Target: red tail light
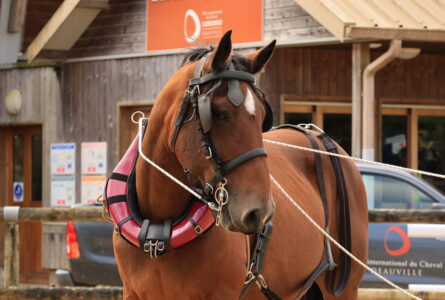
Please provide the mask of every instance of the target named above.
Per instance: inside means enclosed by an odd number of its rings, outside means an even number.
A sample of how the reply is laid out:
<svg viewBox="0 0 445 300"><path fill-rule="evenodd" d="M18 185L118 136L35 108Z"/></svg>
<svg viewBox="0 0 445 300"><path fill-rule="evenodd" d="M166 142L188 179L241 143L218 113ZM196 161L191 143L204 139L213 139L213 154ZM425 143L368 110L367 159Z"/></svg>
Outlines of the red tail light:
<svg viewBox="0 0 445 300"><path fill-rule="evenodd" d="M67 224L66 235L67 255L68 258L79 258L80 254L79 249L79 244L78 244L76 231L74 225L70 220Z"/></svg>

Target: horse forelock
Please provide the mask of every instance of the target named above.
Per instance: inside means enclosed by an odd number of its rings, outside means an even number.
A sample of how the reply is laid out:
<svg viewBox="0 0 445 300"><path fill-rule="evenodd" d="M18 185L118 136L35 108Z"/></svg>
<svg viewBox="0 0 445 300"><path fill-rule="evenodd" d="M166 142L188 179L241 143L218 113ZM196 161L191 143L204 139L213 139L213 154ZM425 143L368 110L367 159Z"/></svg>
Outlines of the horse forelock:
<svg viewBox="0 0 445 300"><path fill-rule="evenodd" d="M214 50L214 46L212 45L208 47L198 47L190 49L185 55L183 60L181 64L181 66L183 66L193 62L197 61L203 57L210 53ZM246 56L238 54L233 54L232 57L232 61L236 70L241 71L249 72L250 68L250 63Z"/></svg>

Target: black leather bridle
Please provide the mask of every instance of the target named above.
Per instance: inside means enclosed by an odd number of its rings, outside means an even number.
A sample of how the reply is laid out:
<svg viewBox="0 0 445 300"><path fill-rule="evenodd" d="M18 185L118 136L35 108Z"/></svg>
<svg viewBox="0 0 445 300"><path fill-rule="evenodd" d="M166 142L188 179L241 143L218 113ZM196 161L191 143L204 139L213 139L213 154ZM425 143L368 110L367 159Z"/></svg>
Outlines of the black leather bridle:
<svg viewBox="0 0 445 300"><path fill-rule="evenodd" d="M272 126L273 121L272 112L269 104L265 98L263 93L259 88L255 86L255 76L248 72L235 70L233 61L229 62L227 69L202 75L202 70L206 57L202 57L198 63L194 73L194 77L189 81L188 89L184 95L182 104L174 124L175 128L171 143L174 150L179 131L184 123L184 119L190 105L192 104L193 114L190 120L194 118L198 119L198 130L201 134L202 148L206 158L211 161L215 171L215 176L202 187L198 191L200 190L205 200L212 201L211 197L216 190L218 185L227 183L226 176L234 169L243 163L258 156L267 156L267 151L263 148L255 148L240 155L229 161L223 161L219 158L218 153L213 144L209 134L212 121L211 104L213 93L218 87L221 80L228 80L228 97L231 103L237 107L242 103L244 96L241 90L239 80L244 81L250 85L257 95L261 94L266 113L262 126L263 132L268 131ZM217 82L206 92L201 94L201 86L213 82Z"/></svg>

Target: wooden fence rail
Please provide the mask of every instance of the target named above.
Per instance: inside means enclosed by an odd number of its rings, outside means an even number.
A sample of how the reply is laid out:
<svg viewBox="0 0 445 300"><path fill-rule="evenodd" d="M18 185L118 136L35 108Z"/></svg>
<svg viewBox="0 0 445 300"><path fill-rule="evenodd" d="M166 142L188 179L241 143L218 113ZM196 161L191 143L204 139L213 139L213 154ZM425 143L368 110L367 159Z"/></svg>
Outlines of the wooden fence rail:
<svg viewBox="0 0 445 300"><path fill-rule="evenodd" d="M86 288L77 291L64 288L46 288L44 293L42 289L34 288L25 288L17 287L19 282L19 222L24 221L56 221L60 222L67 221L94 221L98 222L105 221L102 216L102 207L74 208L34 208L2 207L0 210L0 222L5 222L4 278L4 288L0 290L0 300L7 299L34 299L38 298L45 299L94 299L121 299L122 295L120 289ZM445 224L445 209L423 210L409 210L379 209L369 211L369 222L385 222L396 223L400 222L419 223L428 223ZM406 296L394 290L386 290L380 289L376 290L366 289L361 289L359 299L367 300L368 299L406 299ZM445 292L418 292L417 294L424 299L445 299ZM96 296L91 298L90 296L93 289ZM70 296L56 296L65 294ZM35 297L40 294L42 297Z"/></svg>
<svg viewBox="0 0 445 300"><path fill-rule="evenodd" d="M45 300L51 300L55 299L64 300L122 300L122 287L18 287L12 286L12 287L0 289L0 300L32 300L36 299ZM360 288L358 294L358 300L404 300L408 299L406 295L394 289L374 289ZM433 291L409 291L424 300L441 300L445 299L445 292Z"/></svg>
<svg viewBox="0 0 445 300"><path fill-rule="evenodd" d="M48 208L20 208L18 211L17 221L44 221L46 222L57 221L61 222L70 220L75 221L94 221L101 222L105 221L102 217L102 207L72 208ZM384 222L399 223L403 222L416 223L430 223L445 224L445 209L419 210L381 209L369 210L369 222ZM4 211L5 207L0 209L0 222L5 221Z"/></svg>

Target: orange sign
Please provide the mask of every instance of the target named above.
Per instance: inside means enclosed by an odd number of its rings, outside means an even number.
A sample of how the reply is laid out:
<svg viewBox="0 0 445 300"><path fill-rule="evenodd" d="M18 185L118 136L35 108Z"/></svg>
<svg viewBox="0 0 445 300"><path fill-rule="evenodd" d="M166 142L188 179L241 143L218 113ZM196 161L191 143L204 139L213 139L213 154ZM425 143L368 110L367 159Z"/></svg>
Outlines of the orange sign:
<svg viewBox="0 0 445 300"><path fill-rule="evenodd" d="M147 51L183 48L188 48L204 44L212 43L216 44L224 33L232 28L232 43L245 43L262 41L263 23L263 0L147 0Z"/></svg>

